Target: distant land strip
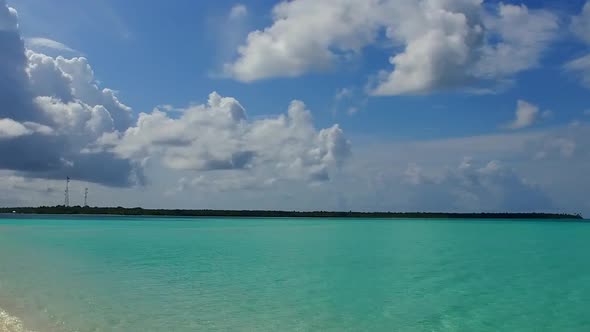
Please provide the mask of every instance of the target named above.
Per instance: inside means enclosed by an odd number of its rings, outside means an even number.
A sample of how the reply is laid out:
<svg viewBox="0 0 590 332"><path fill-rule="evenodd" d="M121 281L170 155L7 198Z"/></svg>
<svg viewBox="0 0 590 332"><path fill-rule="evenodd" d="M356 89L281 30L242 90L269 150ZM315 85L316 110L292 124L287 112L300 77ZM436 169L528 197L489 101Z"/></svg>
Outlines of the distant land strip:
<svg viewBox="0 0 590 332"><path fill-rule="evenodd" d="M549 219L572 220L581 220L584 218L579 214L535 213L447 213L425 212L358 212L350 211L346 212L328 211L284 211L262 210L222 210L200 209L196 210L184 209L146 209L138 207L133 208L115 207L51 206L41 206L39 207L24 207L0 208L0 213L36 214L89 215L112 215L135 216L167 216L190 217L280 217L303 218L401 218L448 219L460 218L467 219Z"/></svg>

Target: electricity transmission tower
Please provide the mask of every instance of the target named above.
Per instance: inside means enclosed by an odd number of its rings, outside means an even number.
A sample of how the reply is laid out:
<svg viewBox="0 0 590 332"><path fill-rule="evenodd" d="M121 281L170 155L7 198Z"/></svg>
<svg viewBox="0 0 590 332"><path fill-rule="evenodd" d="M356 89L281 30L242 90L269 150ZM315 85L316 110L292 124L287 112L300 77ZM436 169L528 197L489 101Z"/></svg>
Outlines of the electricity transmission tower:
<svg viewBox="0 0 590 332"><path fill-rule="evenodd" d="M65 191L64 206L67 207L69 206L69 186L70 178L68 177L66 177L66 186Z"/></svg>

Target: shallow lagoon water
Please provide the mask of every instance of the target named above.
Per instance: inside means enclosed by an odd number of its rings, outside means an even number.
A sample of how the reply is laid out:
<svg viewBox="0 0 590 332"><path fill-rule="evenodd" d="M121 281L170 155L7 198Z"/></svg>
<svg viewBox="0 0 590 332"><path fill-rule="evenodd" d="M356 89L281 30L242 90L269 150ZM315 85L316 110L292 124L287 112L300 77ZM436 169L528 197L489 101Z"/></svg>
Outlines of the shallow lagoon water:
<svg viewBox="0 0 590 332"><path fill-rule="evenodd" d="M350 219L238 219L38 216L22 217L4 216L0 220L0 331L186 331L590 331L590 224L579 222L498 220L402 220Z"/></svg>

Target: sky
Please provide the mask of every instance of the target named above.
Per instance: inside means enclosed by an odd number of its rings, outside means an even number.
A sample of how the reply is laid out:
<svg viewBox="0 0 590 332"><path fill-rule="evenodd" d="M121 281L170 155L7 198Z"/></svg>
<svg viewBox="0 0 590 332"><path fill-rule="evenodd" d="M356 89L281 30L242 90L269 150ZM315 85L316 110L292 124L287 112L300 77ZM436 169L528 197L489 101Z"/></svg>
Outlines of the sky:
<svg viewBox="0 0 590 332"><path fill-rule="evenodd" d="M377 0L209 1L151 1L133 2L109 0L0 0L0 206L63 205L66 176L70 178L70 204L83 204L84 187L89 189L88 203L93 206L169 208L482 212L558 212L590 214L590 71L590 1Z"/></svg>

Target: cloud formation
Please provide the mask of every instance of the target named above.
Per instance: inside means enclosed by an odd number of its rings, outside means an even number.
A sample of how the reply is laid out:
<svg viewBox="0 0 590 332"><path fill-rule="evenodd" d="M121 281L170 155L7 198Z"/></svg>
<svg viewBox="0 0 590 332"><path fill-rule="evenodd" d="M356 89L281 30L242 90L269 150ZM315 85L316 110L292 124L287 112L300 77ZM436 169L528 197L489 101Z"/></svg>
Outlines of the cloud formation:
<svg viewBox="0 0 590 332"><path fill-rule="evenodd" d="M503 166L501 162L494 160L482 164L469 158L465 158L456 168L449 168L440 176L425 175L418 167L409 168L406 175L415 189L409 189L413 199L426 205L431 205L433 209L444 211L453 211L464 210L467 206L474 211L537 211L541 210L549 211L554 207L550 200L539 187L529 183L508 167Z"/></svg>
<svg viewBox="0 0 590 332"><path fill-rule="evenodd" d="M134 120L132 109L120 101L114 90L100 87L86 58L80 57L69 59L59 56L55 58L26 49L18 30L16 11L0 3L0 56L3 60L0 66L0 77L6 78L0 84L0 154L11 157L0 160L0 169L14 170L24 176L47 178L72 178L114 186L126 186L145 183L144 168L148 160L161 159L163 165L172 170L197 171L246 170L259 174L265 173L267 179L276 177L316 183L328 180L331 173L339 168L350 152L350 144L338 125L319 130L314 129L310 113L301 101L293 101L285 115L254 121L248 121L245 110L236 99L211 93L207 104L180 110L180 117L172 117L163 110L157 109L150 113L142 113ZM245 7L233 7L238 14L243 16Z"/></svg>
<svg viewBox="0 0 590 332"><path fill-rule="evenodd" d="M238 19L243 17L247 15L248 13L247 7L245 5L241 4L236 4L230 9L229 18L232 19Z"/></svg>
<svg viewBox="0 0 590 332"><path fill-rule="evenodd" d="M381 72L370 92L375 95L390 95L428 93L437 90L465 86L475 81L496 81L509 78L514 74L537 65L544 50L555 35L558 25L557 17L548 11L528 9L525 5L517 6L508 4L486 5L480 0L384 0L333 0L325 1L299 0L280 3L273 8L273 24L265 29L250 32L244 45L239 47L237 60L225 66L225 73L238 80L246 82L275 77L296 77L315 70L325 70L380 41L382 31L394 54L389 59L393 68Z"/></svg>
<svg viewBox="0 0 590 332"><path fill-rule="evenodd" d="M580 79L583 85L590 88L590 54L581 57L573 60L569 62L565 65L566 70L577 75Z"/></svg>
<svg viewBox="0 0 590 332"><path fill-rule="evenodd" d="M120 102L112 90L98 88L94 75L85 58L65 59L61 57L53 58L26 49L18 29L16 10L8 7L2 0L0 6L0 78L0 153L5 157L0 160L0 169L12 170L29 177L52 178L64 178L68 175L75 178L115 186L126 186L143 181L141 170L130 162L107 153L87 154L81 152L84 147L105 132L127 127L131 119L131 109Z"/></svg>
<svg viewBox="0 0 590 332"><path fill-rule="evenodd" d="M564 209L588 208L583 189L590 185L586 176L590 152L585 143L590 136L585 122L559 132L550 129L506 132L497 135L415 142L401 140L357 147L351 157L351 145L338 125L316 128L304 103L295 99L281 114L260 119L249 117L245 107L237 99L212 93L205 104L179 108L164 104L152 111L135 115L114 90L99 85L87 59L45 56L20 37L16 12L0 0L0 129L0 154L10 157L0 159L0 186L3 196L33 205L42 203L63 201L60 179L67 176L104 185L92 189L97 201L106 204L187 207L245 208L486 211ZM332 0L320 1L300 0L280 3L274 10L274 22L265 29L250 34L237 59L225 67L238 80L247 81L280 76L298 76L314 70L326 70L351 60L367 47L386 47L392 65L375 78L371 93L384 95L429 93L438 90L482 86L490 91L499 81L509 84L514 74L535 66L555 34L556 17L549 12L520 6L470 0ZM544 117L538 107L521 99L509 128L527 128ZM344 111L354 113L366 106L359 101L360 87L350 87L338 91L330 100ZM247 11L238 5L223 15L223 25L247 27ZM572 31L585 40L586 7L572 22ZM150 178L151 190L111 188L145 183ZM570 65L580 74L586 66L582 57ZM186 192L168 201L161 199L166 190L169 195ZM465 155L474 157L460 162Z"/></svg>
<svg viewBox="0 0 590 332"><path fill-rule="evenodd" d="M100 138L95 148L101 151L108 151L122 158L139 161L155 156L161 159L164 165L170 169L200 171L225 170L264 170L266 179L277 177L292 179L302 179L312 182L328 181L330 171L339 167L350 153L350 144L337 124L319 131L314 128L310 113L301 101L292 101L289 107L287 113L276 117L252 121L248 120L246 111L236 99L229 97L223 97L214 92L209 95L207 104L194 106L182 110L182 115L178 118L172 118L164 111L156 109L151 113L141 113L135 125L120 133L107 133Z"/></svg>
<svg viewBox="0 0 590 332"><path fill-rule="evenodd" d="M3 118L5 119L0 119L0 140L5 139L10 139L22 136L36 134L49 135L53 134L53 129L47 126L41 125L37 123L31 122L26 122L20 123L8 118Z"/></svg>
<svg viewBox="0 0 590 332"><path fill-rule="evenodd" d="M52 51L74 53L79 53L77 50L73 49L66 45L62 43L48 38L38 37L34 37L32 38L27 38L25 41L27 48L32 49L39 51Z"/></svg>
<svg viewBox="0 0 590 332"><path fill-rule="evenodd" d="M584 6L581 13L579 15L572 18L571 27L572 32L583 42L589 46L590 46L590 0ZM579 77L583 85L590 88L590 54L572 60L565 65L565 69L573 73Z"/></svg>
<svg viewBox="0 0 590 332"><path fill-rule="evenodd" d="M579 15L572 18L571 26L571 30L582 40L588 44L590 44L590 0L584 6L581 13Z"/></svg>
<svg viewBox="0 0 590 332"><path fill-rule="evenodd" d="M539 115L539 110L538 106L532 104L526 101L522 100L518 100L515 115L516 116L514 120L506 125L506 128L511 129L519 129L531 126L537 119Z"/></svg>
<svg viewBox="0 0 590 332"><path fill-rule="evenodd" d="M298 76L310 70L328 68L337 57L335 53L331 51L332 46L342 52L351 52L358 51L364 46L374 40L377 23L373 18L376 0L362 1L343 1L339 0L321 1L304 0L300 1L281 2L272 9L274 24L262 31L254 31L248 35L246 43L238 48L239 57L235 63L225 65L226 72L237 79L246 82L279 76L288 77Z"/></svg>

